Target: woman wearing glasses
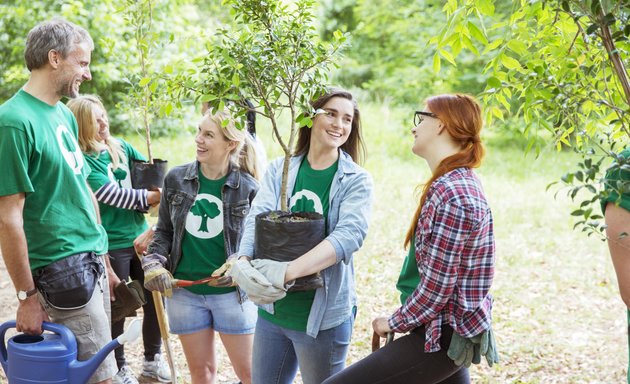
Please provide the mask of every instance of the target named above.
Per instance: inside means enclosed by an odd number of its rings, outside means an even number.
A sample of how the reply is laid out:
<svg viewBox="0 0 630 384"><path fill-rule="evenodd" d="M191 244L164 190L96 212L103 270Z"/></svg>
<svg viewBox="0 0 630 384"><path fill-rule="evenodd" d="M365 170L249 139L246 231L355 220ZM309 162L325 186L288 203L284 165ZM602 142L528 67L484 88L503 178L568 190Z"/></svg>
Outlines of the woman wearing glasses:
<svg viewBox="0 0 630 384"><path fill-rule="evenodd" d="M363 150L359 110L353 96L347 91L335 89L328 92L311 104L315 112L311 129L305 126L300 129L294 155L289 163L289 205L292 212L319 212L326 219L326 238L312 249L290 263L256 259L251 261L241 260L232 266L232 271L242 268L257 268L278 290L285 290L285 283L320 271L323 279L323 287L304 291L292 291L273 303L260 305L254 340L253 365L253 384L291 384L299 367L304 384L318 384L334 373L343 369L349 345L356 308L356 296L354 285L353 254L360 248L367 233L371 205L372 181L368 173L356 163L362 158ZM238 255L250 258L254 257L254 221L257 214L266 211L280 209L280 186L284 159L278 159L270 164L246 221ZM237 283L243 288L243 283L232 273Z"/></svg>
<svg viewBox="0 0 630 384"><path fill-rule="evenodd" d="M409 252L403 264L397 286L401 294L401 306L388 317L377 317L372 324L375 332L382 337L391 332L406 334L329 379L324 383L469 383L468 369L463 366L480 360L481 355L486 355L489 365L497 361L491 330L492 297L489 292L494 273L495 249L492 215L479 180L472 169L480 165L484 152L479 135L482 126L481 111L477 102L468 95L447 94L428 98L424 111L416 112L412 132L414 136L413 153L425 159L433 175L424 185L420 201L407 232L404 245L409 247Z"/></svg>

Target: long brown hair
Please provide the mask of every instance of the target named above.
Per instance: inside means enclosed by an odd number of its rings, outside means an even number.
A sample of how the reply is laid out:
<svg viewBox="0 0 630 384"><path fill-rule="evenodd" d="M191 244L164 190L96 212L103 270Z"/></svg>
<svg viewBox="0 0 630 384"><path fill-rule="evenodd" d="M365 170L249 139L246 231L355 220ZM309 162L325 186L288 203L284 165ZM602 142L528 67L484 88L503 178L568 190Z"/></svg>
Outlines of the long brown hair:
<svg viewBox="0 0 630 384"><path fill-rule="evenodd" d="M459 152L442 160L429 180L423 185L420 201L406 235L404 244L405 248L410 244L412 238L415 234L415 229L430 186L436 180L445 174L457 168L476 168L481 164L485 151L479 136L483 124L482 119L481 109L477 101L471 96L463 94L445 94L427 98L426 104L430 111L434 113L444 125L446 131L461 148Z"/></svg>
<svg viewBox="0 0 630 384"><path fill-rule="evenodd" d="M349 100L353 104L354 110L354 115L352 121L351 131L347 140L340 148L350 156L356 164L362 164L365 159L366 150L361 131L361 123L360 114L357 103L350 92L339 88L329 88L327 92L315 100L311 102L311 106L316 110L323 107L328 101L335 97L339 97ZM307 154L310 148L311 129L307 126L303 126L299 129L298 138L295 147L294 155L303 155Z"/></svg>

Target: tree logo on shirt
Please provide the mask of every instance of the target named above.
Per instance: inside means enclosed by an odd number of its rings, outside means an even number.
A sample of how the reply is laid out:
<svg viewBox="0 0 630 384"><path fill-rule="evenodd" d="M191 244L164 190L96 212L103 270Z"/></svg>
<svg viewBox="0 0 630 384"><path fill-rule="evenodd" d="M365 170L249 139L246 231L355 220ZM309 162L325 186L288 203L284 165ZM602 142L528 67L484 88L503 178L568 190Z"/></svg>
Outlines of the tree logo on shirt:
<svg viewBox="0 0 630 384"><path fill-rule="evenodd" d="M111 181L116 183L121 188L132 188L131 180L129 170L127 164L120 163L118 168L113 169L113 164L109 163L107 167L108 169L108 177Z"/></svg>
<svg viewBox="0 0 630 384"><path fill-rule="evenodd" d="M304 212L315 212L319 213L323 215L323 207L320 199L318 195L313 192L309 190L304 189L294 194L291 198L289 203L290 211L294 212L298 210Z"/></svg>
<svg viewBox="0 0 630 384"><path fill-rule="evenodd" d="M199 194L196 198L194 203L189 212L186 219L186 231L197 238L206 239L213 238L221 233L223 229L223 220L222 203L220 199L210 194Z"/></svg>
<svg viewBox="0 0 630 384"><path fill-rule="evenodd" d="M59 125L56 130L56 139L62 154L67 164L68 164L75 174L80 174L83 167L84 159L83 155L75 138L64 125Z"/></svg>

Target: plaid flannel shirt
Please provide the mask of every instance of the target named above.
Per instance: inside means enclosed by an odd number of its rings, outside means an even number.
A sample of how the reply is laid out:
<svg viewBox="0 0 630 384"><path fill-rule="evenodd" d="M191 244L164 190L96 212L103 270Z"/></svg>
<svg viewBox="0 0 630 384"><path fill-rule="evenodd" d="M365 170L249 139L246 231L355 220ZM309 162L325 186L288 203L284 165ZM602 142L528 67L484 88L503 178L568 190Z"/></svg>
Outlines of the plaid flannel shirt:
<svg viewBox="0 0 630 384"><path fill-rule="evenodd" d="M446 322L458 333L465 337L473 337L488 329L491 323L492 297L489 293L494 273L495 247L492 216L479 180L470 168L458 168L438 178L430 187L416 227L415 237L416 243L415 254L420 275L420 283L404 304L387 321L393 331L403 333L424 325L426 333L425 352L435 352L440 350L441 325Z"/></svg>

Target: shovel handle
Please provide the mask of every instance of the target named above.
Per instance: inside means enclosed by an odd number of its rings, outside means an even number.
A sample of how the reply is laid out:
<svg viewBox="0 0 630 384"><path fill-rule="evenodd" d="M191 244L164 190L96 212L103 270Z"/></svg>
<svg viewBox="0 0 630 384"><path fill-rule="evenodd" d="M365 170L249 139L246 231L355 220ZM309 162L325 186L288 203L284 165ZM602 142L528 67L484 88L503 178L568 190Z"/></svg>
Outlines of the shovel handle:
<svg viewBox="0 0 630 384"><path fill-rule="evenodd" d="M381 346L381 337L375 332L373 332L372 339L372 352L374 352L380 348ZM389 344L394 338L394 333L389 331L386 335L385 342L384 346L385 345Z"/></svg>

